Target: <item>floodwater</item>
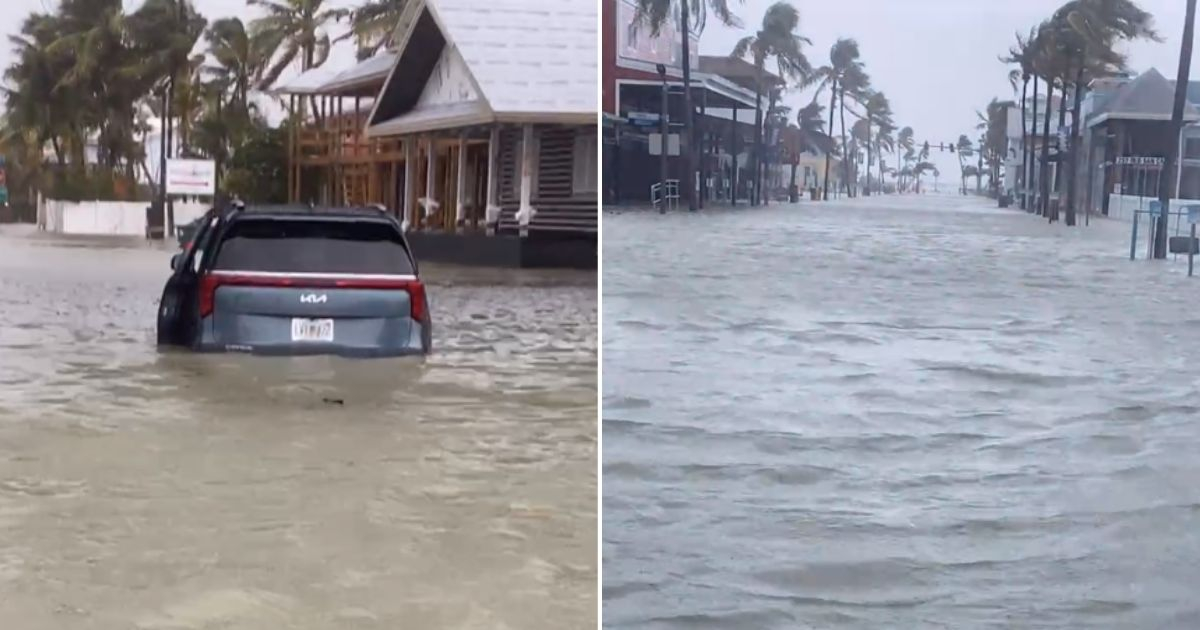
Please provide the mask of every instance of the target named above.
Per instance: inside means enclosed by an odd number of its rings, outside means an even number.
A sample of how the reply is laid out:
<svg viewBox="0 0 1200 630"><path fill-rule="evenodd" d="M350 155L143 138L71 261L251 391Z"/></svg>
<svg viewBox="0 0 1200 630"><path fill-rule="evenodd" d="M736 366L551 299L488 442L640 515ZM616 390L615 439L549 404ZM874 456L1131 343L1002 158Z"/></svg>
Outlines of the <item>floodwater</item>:
<svg viewBox="0 0 1200 630"><path fill-rule="evenodd" d="M54 239L12 227L0 231L0 627L27 630L74 628L109 630L401 628L595 628L596 618L596 453L597 323L595 273L535 273L428 267L424 270L435 319L435 355L426 360L275 359L159 352L153 347L155 312L170 253L137 243Z"/></svg>
<svg viewBox="0 0 1200 630"><path fill-rule="evenodd" d="M973 199L928 197L876 198L691 215L607 214L604 219L603 354L603 615L606 628L1198 628L1200 622L1200 317L1195 306L1200 279L1187 279L1185 262L1128 262L1128 225L1094 220L1090 228L1069 228Z"/></svg>

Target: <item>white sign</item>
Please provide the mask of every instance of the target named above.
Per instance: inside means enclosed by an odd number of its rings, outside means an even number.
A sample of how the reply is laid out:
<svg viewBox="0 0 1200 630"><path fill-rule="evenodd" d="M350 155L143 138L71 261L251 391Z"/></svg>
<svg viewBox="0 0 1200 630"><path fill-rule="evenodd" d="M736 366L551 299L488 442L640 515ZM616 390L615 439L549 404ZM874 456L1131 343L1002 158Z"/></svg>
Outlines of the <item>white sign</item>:
<svg viewBox="0 0 1200 630"><path fill-rule="evenodd" d="M649 154L657 156L662 155L662 134L657 133L648 134ZM676 156L680 155L680 138L679 134L668 134L667 150L669 156Z"/></svg>
<svg viewBox="0 0 1200 630"><path fill-rule="evenodd" d="M1119 156L1116 160L1117 165L1155 166L1163 166L1165 161L1163 157L1145 156Z"/></svg>
<svg viewBox="0 0 1200 630"><path fill-rule="evenodd" d="M166 182L166 191L168 195L184 195L211 196L215 195L216 177L215 161L210 160L180 159L169 159L167 163Z"/></svg>

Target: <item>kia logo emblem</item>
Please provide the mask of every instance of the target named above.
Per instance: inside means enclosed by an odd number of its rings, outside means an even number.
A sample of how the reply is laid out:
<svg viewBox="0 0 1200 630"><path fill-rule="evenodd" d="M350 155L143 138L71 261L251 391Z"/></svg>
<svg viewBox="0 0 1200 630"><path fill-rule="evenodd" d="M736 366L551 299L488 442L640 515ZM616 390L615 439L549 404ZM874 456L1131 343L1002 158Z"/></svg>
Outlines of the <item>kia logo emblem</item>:
<svg viewBox="0 0 1200 630"><path fill-rule="evenodd" d="M300 297L300 302L307 304L318 304L327 302L327 294L320 294L308 293L310 294L305 294Z"/></svg>

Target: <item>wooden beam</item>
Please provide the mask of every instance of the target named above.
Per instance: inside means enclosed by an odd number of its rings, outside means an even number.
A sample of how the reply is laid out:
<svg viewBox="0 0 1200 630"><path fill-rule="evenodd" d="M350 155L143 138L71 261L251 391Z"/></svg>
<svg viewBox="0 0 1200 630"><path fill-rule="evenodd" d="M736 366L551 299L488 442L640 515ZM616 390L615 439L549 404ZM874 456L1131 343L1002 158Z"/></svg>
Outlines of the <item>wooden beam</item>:
<svg viewBox="0 0 1200 630"><path fill-rule="evenodd" d="M403 208L404 223L408 225L416 225L415 216L416 209L414 205L416 180L416 172L418 157L418 144L419 138L411 135L405 142L405 178Z"/></svg>
<svg viewBox="0 0 1200 630"><path fill-rule="evenodd" d="M535 211L531 204L534 182L533 161L536 157L533 145L535 141L535 130L533 124L524 124L522 132L521 159L520 204L517 214L518 223L520 227L520 235L523 237L528 235L528 227Z"/></svg>
<svg viewBox="0 0 1200 630"><path fill-rule="evenodd" d="M466 195L467 148L465 136L460 136L458 147L457 172L455 227L455 231L462 231L466 216L466 205L465 201Z"/></svg>
<svg viewBox="0 0 1200 630"><path fill-rule="evenodd" d="M426 160L427 158L427 166L424 201L422 202L423 212L421 218L421 225L425 225L425 220L432 216L437 209L439 204L436 198L436 178L437 156L437 144L434 137L430 137L427 147Z"/></svg>
<svg viewBox="0 0 1200 630"><path fill-rule="evenodd" d="M500 136L500 128L497 124L491 129L490 138L488 144L485 213L486 230L489 235L494 234L500 217L500 209L497 199L498 184L497 179L497 161L499 152Z"/></svg>

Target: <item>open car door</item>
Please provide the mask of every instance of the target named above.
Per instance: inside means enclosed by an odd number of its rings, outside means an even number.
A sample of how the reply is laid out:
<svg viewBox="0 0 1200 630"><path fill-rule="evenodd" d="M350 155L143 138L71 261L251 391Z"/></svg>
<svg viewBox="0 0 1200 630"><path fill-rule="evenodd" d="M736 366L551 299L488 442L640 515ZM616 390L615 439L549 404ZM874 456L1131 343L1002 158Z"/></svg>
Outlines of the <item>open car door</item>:
<svg viewBox="0 0 1200 630"><path fill-rule="evenodd" d="M196 320L195 314L199 266L220 222L220 217L214 213L205 217L184 249L174 255L171 260L172 273L165 284L159 304L157 322L157 344L162 345L190 346L194 343Z"/></svg>

